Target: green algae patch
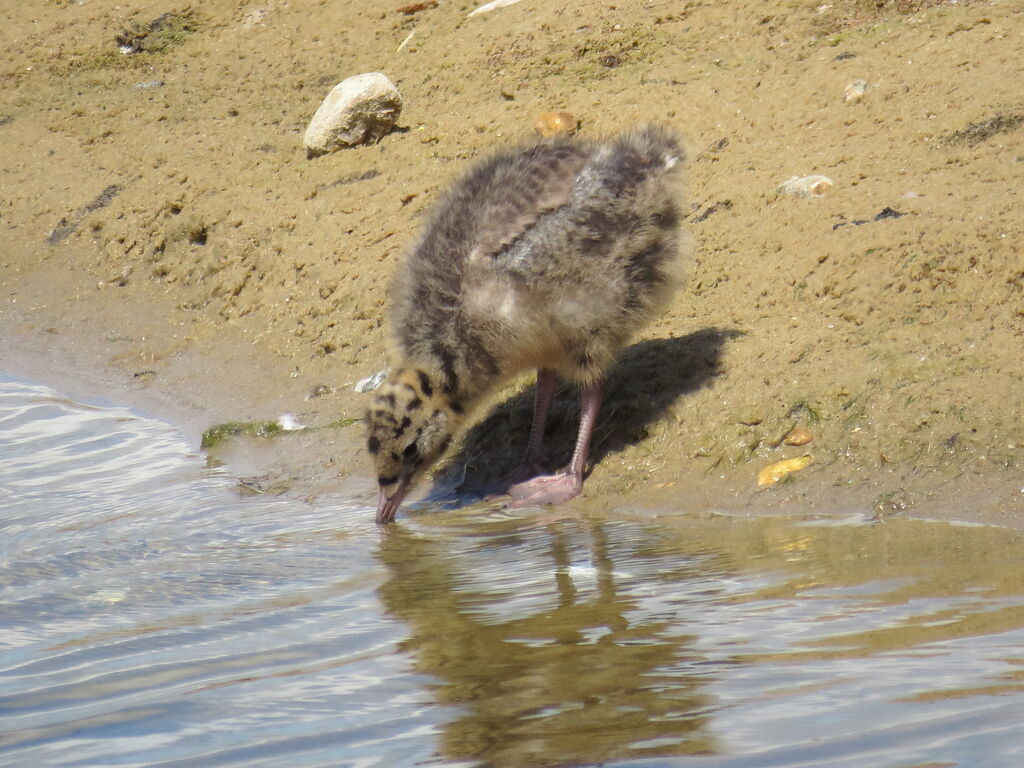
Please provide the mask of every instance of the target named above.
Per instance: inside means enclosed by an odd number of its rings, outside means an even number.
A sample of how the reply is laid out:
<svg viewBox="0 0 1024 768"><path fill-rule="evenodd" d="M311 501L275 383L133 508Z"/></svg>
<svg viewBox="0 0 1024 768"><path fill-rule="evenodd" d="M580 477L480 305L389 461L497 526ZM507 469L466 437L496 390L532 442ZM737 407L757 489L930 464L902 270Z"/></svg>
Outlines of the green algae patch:
<svg viewBox="0 0 1024 768"><path fill-rule="evenodd" d="M59 52L49 65L50 71L59 77L75 74L98 74L106 72L128 70L147 70L154 65L157 58L185 42L202 27L201 19L190 9L179 12L168 12L146 23L133 23L115 35L112 46L108 43L92 50ZM94 85L105 85L101 81Z"/></svg>
<svg viewBox="0 0 1024 768"><path fill-rule="evenodd" d="M943 139L944 143L948 145L964 144L975 145L982 143L997 135L1014 131L1024 126L1024 111L1017 111L1013 112L1001 112L981 121L970 124L963 128L952 133Z"/></svg>
<svg viewBox="0 0 1024 768"><path fill-rule="evenodd" d="M148 53L161 53L184 42L190 35L198 31L200 23L191 9L180 12L171 12L165 13L146 24L135 23L120 32L116 37L116 42L123 54Z"/></svg>
<svg viewBox="0 0 1024 768"><path fill-rule="evenodd" d="M255 421L251 422L228 422L212 426L203 432L201 446L204 450L212 448L229 438L239 436L244 436L264 438L273 436L285 430L275 421Z"/></svg>
<svg viewBox="0 0 1024 768"><path fill-rule="evenodd" d="M617 25L579 43L571 52L572 63L571 68L583 79L598 79L607 76L609 71L620 67L645 63L664 47L664 38L656 31L643 24L623 28Z"/></svg>
<svg viewBox="0 0 1024 768"><path fill-rule="evenodd" d="M345 417L338 419L324 426L327 428L345 428L362 422L362 419Z"/></svg>

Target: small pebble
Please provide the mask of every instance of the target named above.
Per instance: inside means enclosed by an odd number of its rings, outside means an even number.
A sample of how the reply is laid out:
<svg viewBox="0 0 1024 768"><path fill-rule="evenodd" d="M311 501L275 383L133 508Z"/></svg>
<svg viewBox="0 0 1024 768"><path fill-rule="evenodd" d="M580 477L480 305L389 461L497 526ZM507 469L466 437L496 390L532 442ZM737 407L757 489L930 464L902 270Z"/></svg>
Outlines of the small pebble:
<svg viewBox="0 0 1024 768"><path fill-rule="evenodd" d="M811 442L814 436L807 430L801 427L795 427L786 435L783 441L786 445L797 446L801 446Z"/></svg>
<svg viewBox="0 0 1024 768"><path fill-rule="evenodd" d="M803 177L793 177L779 185L778 189L780 193L806 198L811 197L821 197L835 185L829 177L821 175L810 175Z"/></svg>
<svg viewBox="0 0 1024 768"><path fill-rule="evenodd" d="M803 456L784 460L769 465L761 469L757 477L757 483L759 487L767 487L773 485L788 475L804 468L812 462L812 458L808 453Z"/></svg>
<svg viewBox="0 0 1024 768"><path fill-rule="evenodd" d="M846 86L844 90L844 102L849 104L861 102L868 88L868 82L863 79L856 79Z"/></svg>
<svg viewBox="0 0 1024 768"><path fill-rule="evenodd" d="M755 426L761 424L764 420L764 416L758 409L751 407L739 408L734 414L734 420L738 423L747 426Z"/></svg>
<svg viewBox="0 0 1024 768"><path fill-rule="evenodd" d="M561 135L571 136L577 131L577 124L572 115L563 111L546 111L538 114L534 124L534 129L536 133L545 138L549 138Z"/></svg>
<svg viewBox="0 0 1024 768"><path fill-rule="evenodd" d="M306 401L324 396L330 393L331 391L330 387L324 384L318 384L311 388L305 397Z"/></svg>

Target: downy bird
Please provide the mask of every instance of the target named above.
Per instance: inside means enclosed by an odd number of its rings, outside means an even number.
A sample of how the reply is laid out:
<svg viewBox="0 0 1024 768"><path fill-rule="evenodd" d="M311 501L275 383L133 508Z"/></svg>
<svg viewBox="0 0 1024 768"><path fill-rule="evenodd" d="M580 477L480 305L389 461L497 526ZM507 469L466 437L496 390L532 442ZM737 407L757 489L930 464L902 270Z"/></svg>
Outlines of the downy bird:
<svg viewBox="0 0 1024 768"><path fill-rule="evenodd" d="M380 491L376 522L390 523L411 487L443 454L485 396L525 369L537 369L534 419L521 468L513 474L508 490L515 506L564 502L581 491L591 436L602 399L602 379L624 345L666 303L680 279L678 183L685 155L674 133L662 127L646 126L606 141L556 140L499 152L475 164L438 201L419 240L400 267L391 288L390 323L397 360L390 375L374 395L367 416L367 446L374 462ZM545 421L558 376L582 387L579 433L568 469L545 475L540 467Z"/></svg>

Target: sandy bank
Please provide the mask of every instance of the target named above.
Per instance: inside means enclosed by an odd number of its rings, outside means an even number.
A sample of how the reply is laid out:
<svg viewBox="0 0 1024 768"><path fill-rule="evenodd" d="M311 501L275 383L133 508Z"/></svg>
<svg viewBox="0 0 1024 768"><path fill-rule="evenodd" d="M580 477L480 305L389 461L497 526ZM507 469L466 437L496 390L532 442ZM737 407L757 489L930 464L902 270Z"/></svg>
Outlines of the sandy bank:
<svg viewBox="0 0 1024 768"><path fill-rule="evenodd" d="M1021 13L1012 2L870 4L768 3L581 2L567 8L529 1L467 20L472 3L443 3L412 15L369 3L208 2L195 10L195 22L165 48L127 56L117 52L117 33L180 7L172 4L93 0L87 3L26 3L0 12L5 29L0 124L4 197L0 211L0 322L6 369L91 395L101 392L170 417L196 438L212 423L296 414L311 425L349 424L286 437L269 449L232 448L240 469L271 488L305 494L368 493L357 424L365 402L352 385L386 364L385 303L388 280L432 199L469 160L492 147L528 138L537 111L563 107L580 119L582 135L601 135L643 120L665 121L686 137L691 153L688 186L693 254L689 285L614 371L584 504L627 504L645 508L917 514L1018 524L1024 505L1024 401L1020 386L1024 340L1024 243ZM352 73L386 71L407 98L399 128L376 145L308 160L301 148L301 131L330 86ZM508 469L518 455L529 417L529 389L513 393L465 442L448 474L481 483ZM804 452L815 461L785 484L758 490L755 475L767 463ZM800 199L775 192L792 175L830 176L835 185L821 198ZM554 413L552 456L568 455L576 407L572 397ZM787 447L780 439L795 424L814 434L810 445ZM858 78L869 83L861 102L844 103L844 87Z"/></svg>

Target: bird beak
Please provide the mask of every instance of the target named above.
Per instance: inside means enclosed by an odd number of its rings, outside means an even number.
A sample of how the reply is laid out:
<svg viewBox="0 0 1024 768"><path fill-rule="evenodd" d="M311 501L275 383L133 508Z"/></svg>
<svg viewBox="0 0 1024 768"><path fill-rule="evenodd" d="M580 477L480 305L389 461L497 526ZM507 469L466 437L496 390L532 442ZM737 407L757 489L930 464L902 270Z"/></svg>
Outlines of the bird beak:
<svg viewBox="0 0 1024 768"><path fill-rule="evenodd" d="M410 479L406 478L401 480L396 490L389 497L385 489L381 488L376 515L376 523L379 525L389 523L394 521L396 513L402 501L408 492L410 484Z"/></svg>

